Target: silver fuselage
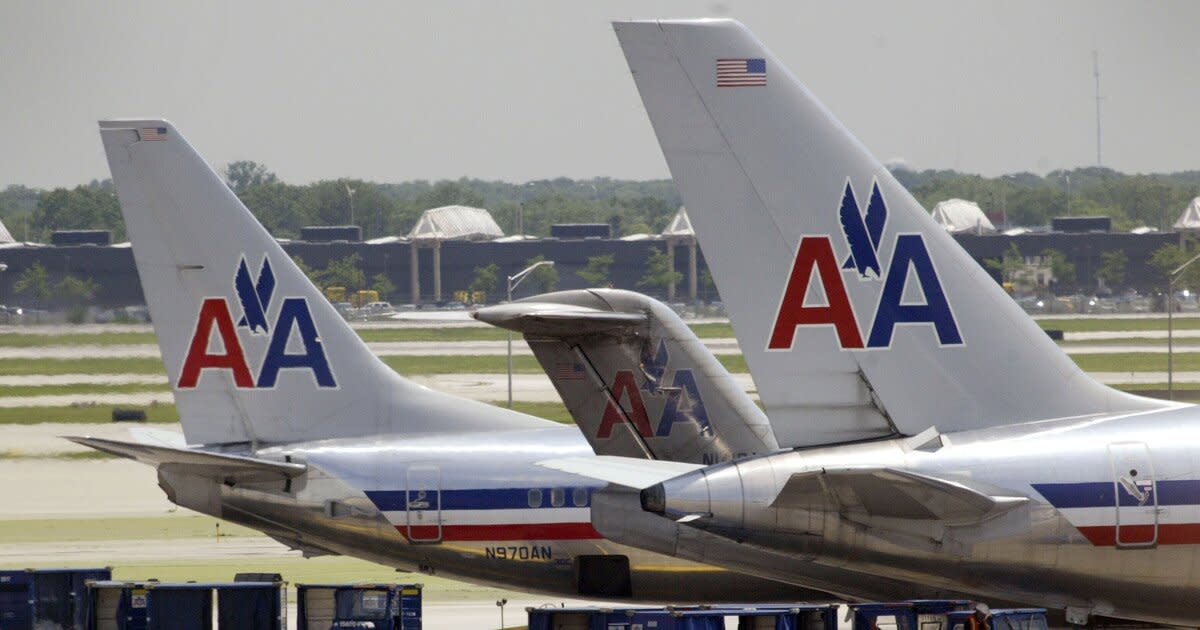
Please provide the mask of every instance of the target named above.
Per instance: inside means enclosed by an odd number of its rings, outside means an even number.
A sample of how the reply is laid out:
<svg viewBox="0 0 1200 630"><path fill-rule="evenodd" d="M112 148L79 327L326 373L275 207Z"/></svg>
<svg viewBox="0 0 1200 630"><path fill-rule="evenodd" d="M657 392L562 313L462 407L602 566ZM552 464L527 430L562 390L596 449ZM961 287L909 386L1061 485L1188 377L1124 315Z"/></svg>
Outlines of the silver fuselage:
<svg viewBox="0 0 1200 630"><path fill-rule="evenodd" d="M591 497L599 482L537 466L535 462L551 457L590 455L591 449L574 426L562 426L542 430L338 439L258 449L256 457L307 464L309 472L292 480L230 485L160 469L160 482L172 500L184 506L257 529L308 554L342 554L401 569L457 578L504 588L573 597L679 602L829 599L823 593L613 543L596 532L591 523ZM630 594L617 596L580 590L580 558L597 556L628 556Z"/></svg>
<svg viewBox="0 0 1200 630"><path fill-rule="evenodd" d="M796 562L779 564L778 579L795 579L815 564L901 579L930 588L967 593L982 600L1017 601L1072 612L1184 625L1200 624L1200 460L1200 411L1189 407L1121 416L1074 418L944 435L940 449L914 449L912 440L894 440L802 450L744 459L693 473L664 483L667 515L702 514L706 515L676 529L702 529L707 536L736 541L748 549L742 556L707 556L711 561L736 570L754 549L791 556ZM891 468L995 489L998 494L1029 499L1014 509L980 522L955 525L933 520L877 520L854 518L826 509L787 509L771 506L794 473L857 467ZM687 557L706 557L702 550L692 548Z"/></svg>

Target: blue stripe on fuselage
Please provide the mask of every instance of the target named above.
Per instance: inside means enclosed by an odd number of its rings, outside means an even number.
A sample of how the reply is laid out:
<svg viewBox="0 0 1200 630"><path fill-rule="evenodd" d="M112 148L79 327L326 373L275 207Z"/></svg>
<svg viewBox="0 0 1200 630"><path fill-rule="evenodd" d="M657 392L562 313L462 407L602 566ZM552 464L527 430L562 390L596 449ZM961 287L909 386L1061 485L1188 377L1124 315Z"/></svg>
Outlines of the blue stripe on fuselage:
<svg viewBox="0 0 1200 630"><path fill-rule="evenodd" d="M1116 503L1114 481L1101 482L1059 483L1032 484L1033 488L1045 497L1054 507L1062 509L1072 508L1115 507ZM1156 484L1157 499L1151 499L1148 503L1161 506L1176 505L1200 505L1200 480L1159 480ZM1122 488L1120 492L1121 506L1134 507L1139 506L1139 501Z"/></svg>
<svg viewBox="0 0 1200 630"><path fill-rule="evenodd" d="M440 494L440 509L448 510L523 509L529 509L563 507L590 507L592 488L587 488L587 497L583 505L576 505L573 500L573 488L559 488L564 491L564 503L559 506L551 505L551 488L451 489L445 489L438 492L427 490L424 500L429 504L421 509L438 509L438 495ZM382 511L402 511L407 509L408 492L403 490L365 491L369 499ZM529 498L531 490L541 490L541 505L531 506ZM413 490L413 497L415 500L417 491Z"/></svg>

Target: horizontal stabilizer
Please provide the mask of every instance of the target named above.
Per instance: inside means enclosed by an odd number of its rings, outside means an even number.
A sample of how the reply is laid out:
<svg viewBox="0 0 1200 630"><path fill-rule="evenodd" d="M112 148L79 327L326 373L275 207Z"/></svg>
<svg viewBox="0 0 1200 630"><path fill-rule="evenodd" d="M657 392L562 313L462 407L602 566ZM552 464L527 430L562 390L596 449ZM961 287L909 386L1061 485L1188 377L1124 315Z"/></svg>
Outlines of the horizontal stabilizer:
<svg viewBox="0 0 1200 630"><path fill-rule="evenodd" d="M1025 496L997 496L962 483L889 468L848 468L844 469L826 469L793 474L771 505L777 508L834 511L850 516L929 521L938 521L946 525L962 525L984 521L1029 501Z"/></svg>
<svg viewBox="0 0 1200 630"><path fill-rule="evenodd" d="M134 441L140 444L163 446L183 449L187 447L186 439L183 434L175 431L146 427L130 427L129 432Z"/></svg>
<svg viewBox="0 0 1200 630"><path fill-rule="evenodd" d="M643 313L617 312L575 305L549 302L532 302L525 301L480 308L472 314L478 320L499 327L530 335L557 337L575 337L637 327L646 324L647 315Z"/></svg>
<svg viewBox="0 0 1200 630"><path fill-rule="evenodd" d="M236 455L218 453L144 443L127 442L82 436L64 436L68 440L104 452L138 461L156 467L167 465L179 471L224 482L229 481L247 482L276 480L295 477L305 473L307 467L302 464L271 461Z"/></svg>
<svg viewBox="0 0 1200 630"><path fill-rule="evenodd" d="M593 457L571 457L546 460L538 462L539 466L583 476L640 490L684 474L704 468L702 464L693 464L660 460L651 460L614 456L597 456Z"/></svg>

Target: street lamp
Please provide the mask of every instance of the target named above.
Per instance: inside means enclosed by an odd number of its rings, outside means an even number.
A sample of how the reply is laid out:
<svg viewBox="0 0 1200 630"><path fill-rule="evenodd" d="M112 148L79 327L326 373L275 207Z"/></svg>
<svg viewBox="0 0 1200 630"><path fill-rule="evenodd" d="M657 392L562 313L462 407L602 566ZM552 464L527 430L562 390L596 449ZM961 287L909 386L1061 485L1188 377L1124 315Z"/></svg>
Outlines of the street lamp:
<svg viewBox="0 0 1200 630"><path fill-rule="evenodd" d="M508 602L507 598L502 598L504 599L497 600L496 603L500 610L500 617L501 621L500 626L502 630L505 627L504 620L504 607Z"/></svg>
<svg viewBox="0 0 1200 630"><path fill-rule="evenodd" d="M1066 189L1066 210L1067 216L1071 216L1071 189L1070 174L1064 174L1063 177L1065 179Z"/></svg>
<svg viewBox="0 0 1200 630"><path fill-rule="evenodd" d="M1168 398L1173 401L1173 319L1174 283L1182 272L1193 263L1200 259L1200 253L1193 257L1172 271L1168 275L1168 293L1167 300L1168 322Z"/></svg>
<svg viewBox="0 0 1200 630"><path fill-rule="evenodd" d="M526 268L514 275L507 277L507 302L512 303L512 291L535 269L542 266L554 266L554 261L542 260ZM507 395L508 408L512 408L513 399L512 386L513 373L512 360L512 331L508 329L507 336L507 385L508 397Z"/></svg>
<svg viewBox="0 0 1200 630"><path fill-rule="evenodd" d="M343 183L349 199L350 225L354 225L354 196L356 192L356 189L351 187L348 183Z"/></svg>

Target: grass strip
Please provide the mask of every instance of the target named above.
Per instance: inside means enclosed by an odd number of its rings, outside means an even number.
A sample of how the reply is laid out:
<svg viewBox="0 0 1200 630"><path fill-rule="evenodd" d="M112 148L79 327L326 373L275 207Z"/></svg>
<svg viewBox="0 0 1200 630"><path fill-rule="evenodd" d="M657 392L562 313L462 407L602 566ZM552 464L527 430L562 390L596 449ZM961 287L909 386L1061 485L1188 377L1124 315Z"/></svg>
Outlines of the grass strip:
<svg viewBox="0 0 1200 630"><path fill-rule="evenodd" d="M393 356L381 357L384 363L403 375L423 375L471 373L506 374L506 355L450 356ZM513 356L513 373L534 374L544 373L534 356Z"/></svg>
<svg viewBox="0 0 1200 630"><path fill-rule="evenodd" d="M566 424L573 424L575 420L562 402L545 402L513 401L513 410L549 420ZM489 403L499 407L506 407L507 403L503 401L494 401Z"/></svg>
<svg viewBox="0 0 1200 630"><path fill-rule="evenodd" d="M1167 338L1127 337L1116 338L1075 340L1064 340L1056 343L1066 351L1075 346L1115 346L1128 345L1167 346ZM1176 337L1174 343L1178 346L1200 344L1200 339L1193 337Z"/></svg>
<svg viewBox="0 0 1200 630"><path fill-rule="evenodd" d="M127 393L154 392L167 392L171 390L164 382L163 384L64 384L0 386L0 398L11 397L24 397L58 395L120 394Z"/></svg>
<svg viewBox="0 0 1200 630"><path fill-rule="evenodd" d="M155 334L148 332L107 332L87 333L65 332L61 334L44 334L10 333L0 336L0 348L29 348L34 347L91 345L95 346L118 345L157 344ZM501 341L506 339L506 330L492 327L397 328L356 329L360 337L368 342L440 342ZM726 323L705 323L691 325L698 337L733 337L732 327ZM514 332L514 337L520 338L520 334Z"/></svg>
<svg viewBox="0 0 1200 630"><path fill-rule="evenodd" d="M66 359L0 359L0 375L5 376L28 375L95 374L165 374L162 359L151 357L147 358L88 358Z"/></svg>
<svg viewBox="0 0 1200 630"><path fill-rule="evenodd" d="M116 459L117 456L100 451L66 452L44 453L26 453L16 449L0 450L0 461L9 460L40 460L53 459L73 461L85 461L111 459Z"/></svg>
<svg viewBox="0 0 1200 630"><path fill-rule="evenodd" d="M79 424L112 422L111 415L114 405L97 405L93 406L30 407L8 408L0 408L0 424L21 424L60 423ZM170 404L148 406L118 405L123 409L144 409L147 415L147 423L171 423L178 422L178 414L174 405Z"/></svg>
<svg viewBox="0 0 1200 630"><path fill-rule="evenodd" d="M1107 318L1074 318L1068 317L1040 318L1035 321L1044 329L1055 329L1067 332L1126 331L1134 331L1167 330L1167 317L1135 318L1123 318L1119 317ZM1174 319L1173 325L1174 329L1200 329L1200 317L1179 317Z"/></svg>
<svg viewBox="0 0 1200 630"><path fill-rule="evenodd" d="M0 347L11 348L23 348L53 346L112 345L153 344L157 343L155 335L150 332L110 332L88 333L65 332L61 334L43 334L11 333L0 335Z"/></svg>
<svg viewBox="0 0 1200 630"><path fill-rule="evenodd" d="M356 330L360 337L369 342L445 342L468 341L498 341L506 339L506 331L497 327L471 327L373 328ZM0 335L0 347L20 348L54 346L157 344L155 334L148 332L105 332L89 333L67 332L60 334L28 334L19 332ZM1167 317L1112 317L1098 318L1076 317L1045 317L1036 320L1043 329L1055 329L1067 332L1118 331L1147 331L1167 329ZM733 328L728 322L710 322L689 325L699 338L726 338L734 336ZM1200 329L1200 317L1179 317L1174 319L1174 327L1181 330Z"/></svg>
<svg viewBox="0 0 1200 630"><path fill-rule="evenodd" d="M215 537L218 532L216 519L199 515L179 516L119 517L68 519L36 519L0 520L0 540L9 543L69 542L104 540L129 540ZM237 536L257 536L261 534L249 528L226 522L221 522L219 532L222 537Z"/></svg>
<svg viewBox="0 0 1200 630"><path fill-rule="evenodd" d="M1072 357L1085 372L1108 372L1129 373L1166 371L1168 355L1164 353L1113 353L1111 354L1094 354L1076 355ZM1173 371L1193 371L1200 370L1200 353L1174 353Z"/></svg>
<svg viewBox="0 0 1200 630"><path fill-rule="evenodd" d="M1143 384L1138 384L1122 384L1113 386L1117 389L1139 395L1166 400L1170 399L1180 402L1189 402L1193 403L1200 402L1200 384L1192 383L1175 383L1173 394L1168 391L1167 383Z"/></svg>

